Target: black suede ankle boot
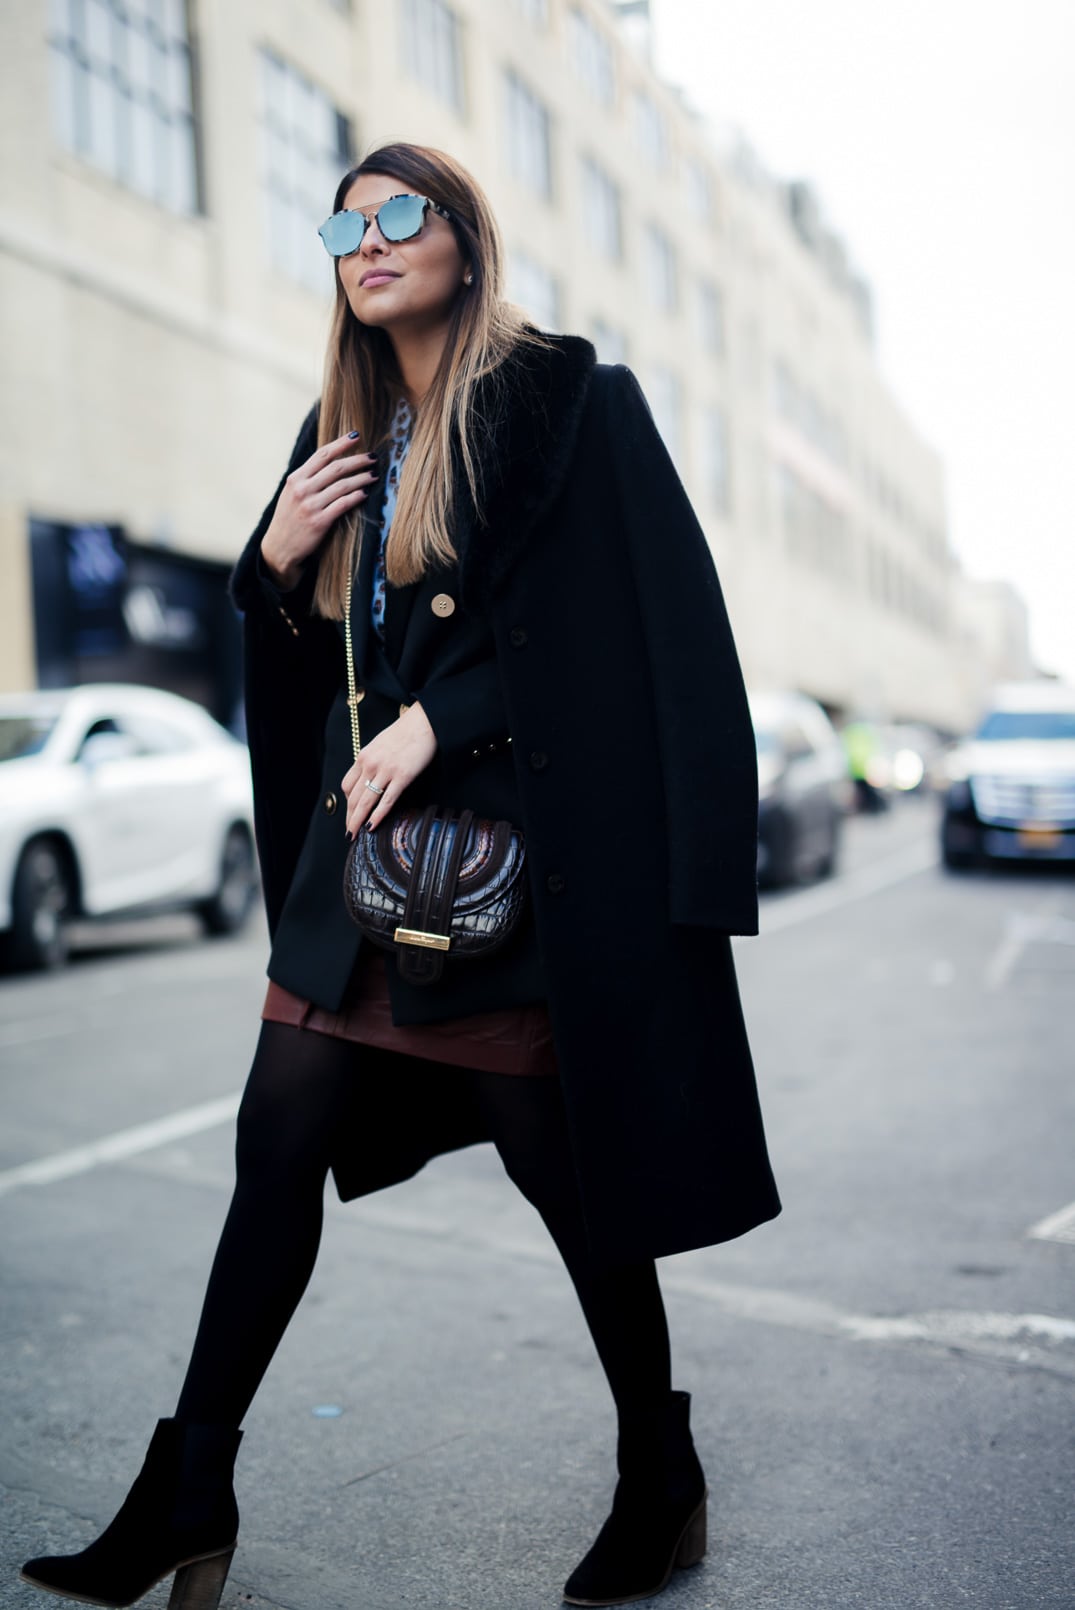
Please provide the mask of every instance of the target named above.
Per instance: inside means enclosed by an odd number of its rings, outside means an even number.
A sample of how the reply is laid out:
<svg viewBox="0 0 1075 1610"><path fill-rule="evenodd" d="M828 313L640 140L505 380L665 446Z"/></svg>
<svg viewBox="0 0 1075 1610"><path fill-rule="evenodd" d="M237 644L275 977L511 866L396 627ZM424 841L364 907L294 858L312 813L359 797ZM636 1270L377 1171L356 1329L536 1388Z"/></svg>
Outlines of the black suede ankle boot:
<svg viewBox="0 0 1075 1610"><path fill-rule="evenodd" d="M608 1606L651 1597L664 1589L674 1569L699 1563L706 1551L706 1484L689 1429L689 1393L672 1391L666 1405L653 1415L621 1421L617 1455L619 1475L611 1512L589 1552L569 1578L563 1593L566 1603L585 1606Z"/></svg>
<svg viewBox="0 0 1075 1610"><path fill-rule="evenodd" d="M22 1570L23 1579L53 1593L116 1610L133 1604L166 1575L176 1572L168 1610L217 1610L235 1545L239 1518L232 1486L232 1471L242 1432L236 1429L166 1419L158 1422L141 1470L119 1512L101 1537L76 1555L31 1559Z"/></svg>

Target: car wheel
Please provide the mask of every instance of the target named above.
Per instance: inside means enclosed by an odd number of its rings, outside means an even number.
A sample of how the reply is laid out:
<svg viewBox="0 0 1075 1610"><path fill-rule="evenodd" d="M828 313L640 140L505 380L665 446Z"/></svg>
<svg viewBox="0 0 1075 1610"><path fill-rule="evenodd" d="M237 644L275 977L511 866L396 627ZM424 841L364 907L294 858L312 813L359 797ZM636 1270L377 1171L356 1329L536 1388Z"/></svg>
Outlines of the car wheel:
<svg viewBox="0 0 1075 1610"><path fill-rule="evenodd" d="M12 924L8 947L11 963L18 969L39 970L58 968L66 962L69 952L66 922L72 907L73 881L68 860L59 846L45 839L26 845L18 863L12 891Z"/></svg>
<svg viewBox="0 0 1075 1610"><path fill-rule="evenodd" d="M979 858L975 851L953 845L949 831L949 825L946 821L942 827L941 840L941 856L944 867L952 871L964 871L974 869L978 864Z"/></svg>
<svg viewBox="0 0 1075 1610"><path fill-rule="evenodd" d="M238 931L246 921L254 901L257 884L253 845L247 827L234 823L228 830L221 858L220 879L216 892L210 899L199 904L197 912L208 933L212 935L227 935Z"/></svg>
<svg viewBox="0 0 1075 1610"><path fill-rule="evenodd" d="M766 843L767 853L765 869L759 880L763 887L775 888L797 881L797 836L791 821L783 811L775 811L770 814L766 829Z"/></svg>
<svg viewBox="0 0 1075 1610"><path fill-rule="evenodd" d="M840 816L834 812L830 822L830 835L827 849L817 863L816 874L818 878L825 879L833 876L837 869L840 844Z"/></svg>

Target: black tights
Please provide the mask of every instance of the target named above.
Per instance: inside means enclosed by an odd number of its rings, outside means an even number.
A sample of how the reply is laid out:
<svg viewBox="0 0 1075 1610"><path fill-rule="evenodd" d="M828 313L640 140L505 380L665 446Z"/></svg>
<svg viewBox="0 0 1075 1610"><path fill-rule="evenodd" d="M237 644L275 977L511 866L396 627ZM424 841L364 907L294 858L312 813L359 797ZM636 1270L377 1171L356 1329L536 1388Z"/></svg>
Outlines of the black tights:
<svg viewBox="0 0 1075 1610"><path fill-rule="evenodd" d="M237 1183L214 1262L191 1360L176 1412L188 1420L237 1426L244 1416L311 1275L320 1242L325 1181L339 1126L352 1108L356 1078L392 1077L394 1054L371 1051L311 1031L265 1022L239 1113L236 1154ZM651 1261L608 1267L597 1263L588 1249L559 1083L553 1079L474 1073L445 1067L443 1076L468 1082L465 1095L478 1101L508 1175L543 1217L571 1276L621 1418L644 1414L666 1398L670 1385L668 1332L655 1267Z"/></svg>

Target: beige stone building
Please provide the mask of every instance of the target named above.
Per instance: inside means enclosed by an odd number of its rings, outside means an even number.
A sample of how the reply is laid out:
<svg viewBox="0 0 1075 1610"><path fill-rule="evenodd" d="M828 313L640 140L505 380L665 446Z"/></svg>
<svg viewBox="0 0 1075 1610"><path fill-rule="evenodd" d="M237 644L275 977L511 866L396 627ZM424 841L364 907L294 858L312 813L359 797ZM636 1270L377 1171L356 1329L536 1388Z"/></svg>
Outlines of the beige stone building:
<svg viewBox="0 0 1075 1610"><path fill-rule="evenodd" d="M629 362L638 372L719 562L749 682L803 688L838 713L862 711L960 726L967 716L952 660L959 652L940 466L882 384L870 339L870 297L807 189L777 185L741 152L721 152L672 89L657 79L636 34L601 0L88 0L9 0L0 13L2 200L0 219L4 368L0 465L0 550L8 583L0 597L0 687L32 686L43 672L42 634L53 632L37 557L52 528L121 528L149 565L154 552L231 560L277 480L298 424L318 390L331 295L331 266L314 233L352 156L396 137L440 144L469 164L489 191L509 249L512 294L544 326L589 334L606 360ZM126 629L165 639L176 611L146 587ZM81 571L108 570L106 539L96 536Z"/></svg>

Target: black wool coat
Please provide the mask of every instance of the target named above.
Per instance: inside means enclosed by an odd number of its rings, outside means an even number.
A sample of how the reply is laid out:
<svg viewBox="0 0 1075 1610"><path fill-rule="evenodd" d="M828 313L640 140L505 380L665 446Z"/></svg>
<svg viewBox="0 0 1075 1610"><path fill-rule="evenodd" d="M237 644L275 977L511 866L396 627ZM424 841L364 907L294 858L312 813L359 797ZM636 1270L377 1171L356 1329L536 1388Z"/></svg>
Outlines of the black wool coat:
<svg viewBox="0 0 1075 1610"><path fill-rule="evenodd" d="M559 336L545 349L520 349L484 390L479 510L458 475L452 536L460 559L450 579L462 611L494 634L497 700L475 669L474 722L506 722L507 731L469 731L458 702L436 714L464 751L491 742L510 764L527 846L534 924L588 1231L595 1253L612 1260L658 1256L731 1239L779 1213L728 937L756 932L756 758L741 672L709 548L634 377L627 368L596 365L590 344ZM259 848L270 927L278 925L324 781L325 725L345 675L339 629L274 599L257 578L257 555L283 480L235 569L232 595L244 615L247 705ZM424 1087L364 1092L354 1125L343 1127L333 1173L344 1200L406 1178L437 1153L487 1137L449 1069L431 1067ZM287 474L316 447L316 410L300 432Z"/></svg>

